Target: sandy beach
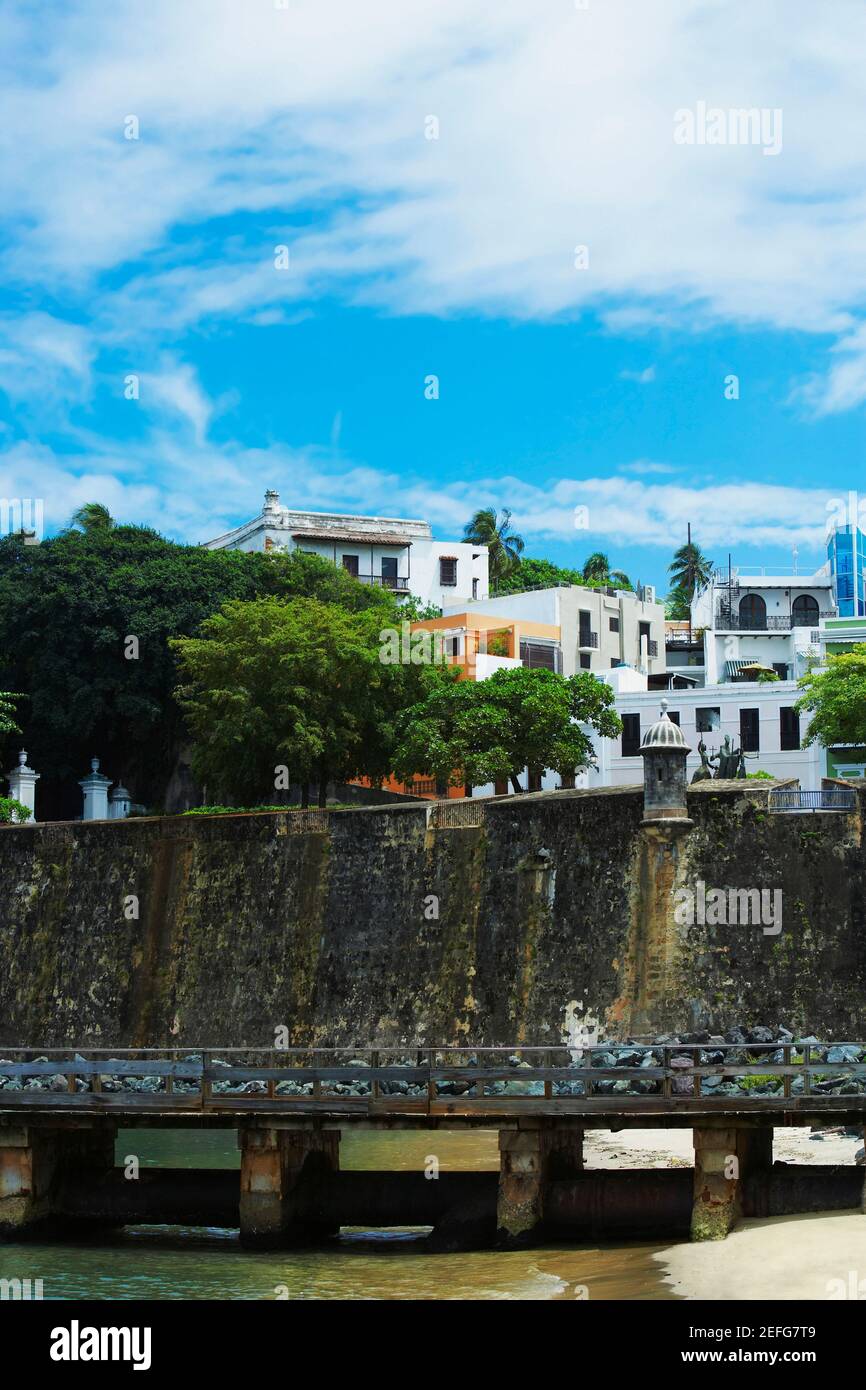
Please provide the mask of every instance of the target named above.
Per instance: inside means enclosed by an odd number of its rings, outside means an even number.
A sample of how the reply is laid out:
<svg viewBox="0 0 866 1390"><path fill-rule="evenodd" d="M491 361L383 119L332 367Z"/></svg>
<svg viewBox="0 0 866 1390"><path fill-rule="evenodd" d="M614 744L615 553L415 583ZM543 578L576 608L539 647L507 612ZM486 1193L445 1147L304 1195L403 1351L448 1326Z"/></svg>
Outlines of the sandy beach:
<svg viewBox="0 0 866 1390"><path fill-rule="evenodd" d="M661 1266L662 1278L676 1297L695 1300L824 1301L855 1298L866 1301L866 1215L846 1211L743 1220L723 1242L680 1243L655 1253L651 1259ZM586 1166L607 1168L693 1166L692 1131L688 1129L587 1132L585 1139ZM863 1146L862 1136L829 1133L816 1139L806 1127L774 1131L774 1158L797 1164L854 1164L856 1151Z"/></svg>

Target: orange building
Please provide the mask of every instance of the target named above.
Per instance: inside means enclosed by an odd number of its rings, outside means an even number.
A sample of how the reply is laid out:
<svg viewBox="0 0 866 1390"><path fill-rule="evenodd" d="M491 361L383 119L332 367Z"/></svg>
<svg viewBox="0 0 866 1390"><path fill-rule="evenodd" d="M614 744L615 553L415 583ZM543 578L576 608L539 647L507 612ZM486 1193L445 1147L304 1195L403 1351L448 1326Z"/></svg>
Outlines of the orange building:
<svg viewBox="0 0 866 1390"><path fill-rule="evenodd" d="M439 618L422 620L411 624L411 632L425 631L442 636L442 648L433 645L433 660L437 659L440 649L444 663L461 667L461 679L484 680L498 670L522 666L539 667L561 672L561 631L558 626L533 621L505 619L499 616L463 612ZM385 790L417 796L424 799L459 798L467 794L464 786L438 787L432 779L416 777L411 783L402 783L391 777L381 784ZM359 779L363 785L370 785L365 779Z"/></svg>

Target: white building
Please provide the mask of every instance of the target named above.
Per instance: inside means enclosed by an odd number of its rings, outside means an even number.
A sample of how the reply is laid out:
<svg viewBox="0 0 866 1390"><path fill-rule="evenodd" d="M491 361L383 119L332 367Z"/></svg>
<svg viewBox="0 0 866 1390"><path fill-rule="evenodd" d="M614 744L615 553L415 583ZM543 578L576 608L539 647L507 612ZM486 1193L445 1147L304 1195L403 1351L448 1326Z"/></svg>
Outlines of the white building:
<svg viewBox="0 0 866 1390"><path fill-rule="evenodd" d="M808 660L820 656L820 622L836 613L829 566L811 575L740 567L715 572L711 583L695 597L692 606L692 632L703 633L704 655L702 674L708 686L734 679L743 667L756 662L776 672L782 680L797 680L805 673Z"/></svg>
<svg viewBox="0 0 866 1390"><path fill-rule="evenodd" d="M708 752L717 752L727 734L734 748L744 748L746 772L763 771L778 779L798 778L802 789L818 789L827 771L826 751L816 744L804 749L800 745L807 726L796 714L793 707L800 693L795 680L771 682L731 680L717 684L670 691L668 716L679 725L691 750L687 760L688 779L700 765L699 741L703 741ZM648 689L645 675L622 668L603 677L615 690L615 706L624 726L619 740L595 740L599 768L583 775L583 786L631 785L641 782L642 764L639 749L644 733L658 719L659 692Z"/></svg>
<svg viewBox="0 0 866 1390"><path fill-rule="evenodd" d="M463 541L434 541L429 523L422 520L293 511L281 506L277 492L268 489L261 514L229 532L205 543L206 548L288 553L297 550L317 555L344 569L364 583L390 588L398 595L414 595L423 602L442 607L488 596L488 548Z"/></svg>
<svg viewBox="0 0 866 1390"><path fill-rule="evenodd" d="M452 616L471 626L474 621L501 618L504 625L517 625L534 635L531 641L532 651L524 665L546 665L567 677L585 669L599 675L623 665L633 665L651 675L665 675L665 626L664 605L655 601L654 591L634 592L612 588L596 590L576 585L564 585L504 594L461 605L450 599L443 606L443 620ZM550 661L543 661L543 645L551 647ZM542 630L548 635L543 638L537 636Z"/></svg>

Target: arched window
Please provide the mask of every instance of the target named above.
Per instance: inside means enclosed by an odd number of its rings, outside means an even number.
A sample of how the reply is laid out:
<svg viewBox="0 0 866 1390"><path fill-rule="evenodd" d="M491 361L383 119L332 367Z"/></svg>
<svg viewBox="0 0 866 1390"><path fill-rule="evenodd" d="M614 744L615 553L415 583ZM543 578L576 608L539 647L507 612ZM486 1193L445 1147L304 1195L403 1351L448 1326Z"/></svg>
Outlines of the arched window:
<svg viewBox="0 0 866 1390"><path fill-rule="evenodd" d="M751 630L765 630L767 626L766 605L762 597L755 594L749 594L742 599L739 606L739 624L741 628Z"/></svg>
<svg viewBox="0 0 866 1390"><path fill-rule="evenodd" d="M794 601L792 608L792 618L793 626L802 626L817 627L819 622L819 607L816 599L809 595L800 595Z"/></svg>

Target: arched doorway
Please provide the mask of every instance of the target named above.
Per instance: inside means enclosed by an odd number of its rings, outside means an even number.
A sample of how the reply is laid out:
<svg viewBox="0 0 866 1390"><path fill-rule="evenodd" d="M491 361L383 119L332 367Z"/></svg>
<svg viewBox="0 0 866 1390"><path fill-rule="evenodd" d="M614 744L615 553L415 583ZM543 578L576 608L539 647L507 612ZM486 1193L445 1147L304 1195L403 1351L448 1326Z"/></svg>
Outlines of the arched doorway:
<svg viewBox="0 0 866 1390"><path fill-rule="evenodd" d="M767 626L766 607L764 599L760 595L749 594L742 599L739 606L739 624L742 629L755 630L765 630Z"/></svg>
<svg viewBox="0 0 866 1390"><path fill-rule="evenodd" d="M816 599L810 595L800 595L794 601L792 608L792 626L817 627L819 622L819 607Z"/></svg>

